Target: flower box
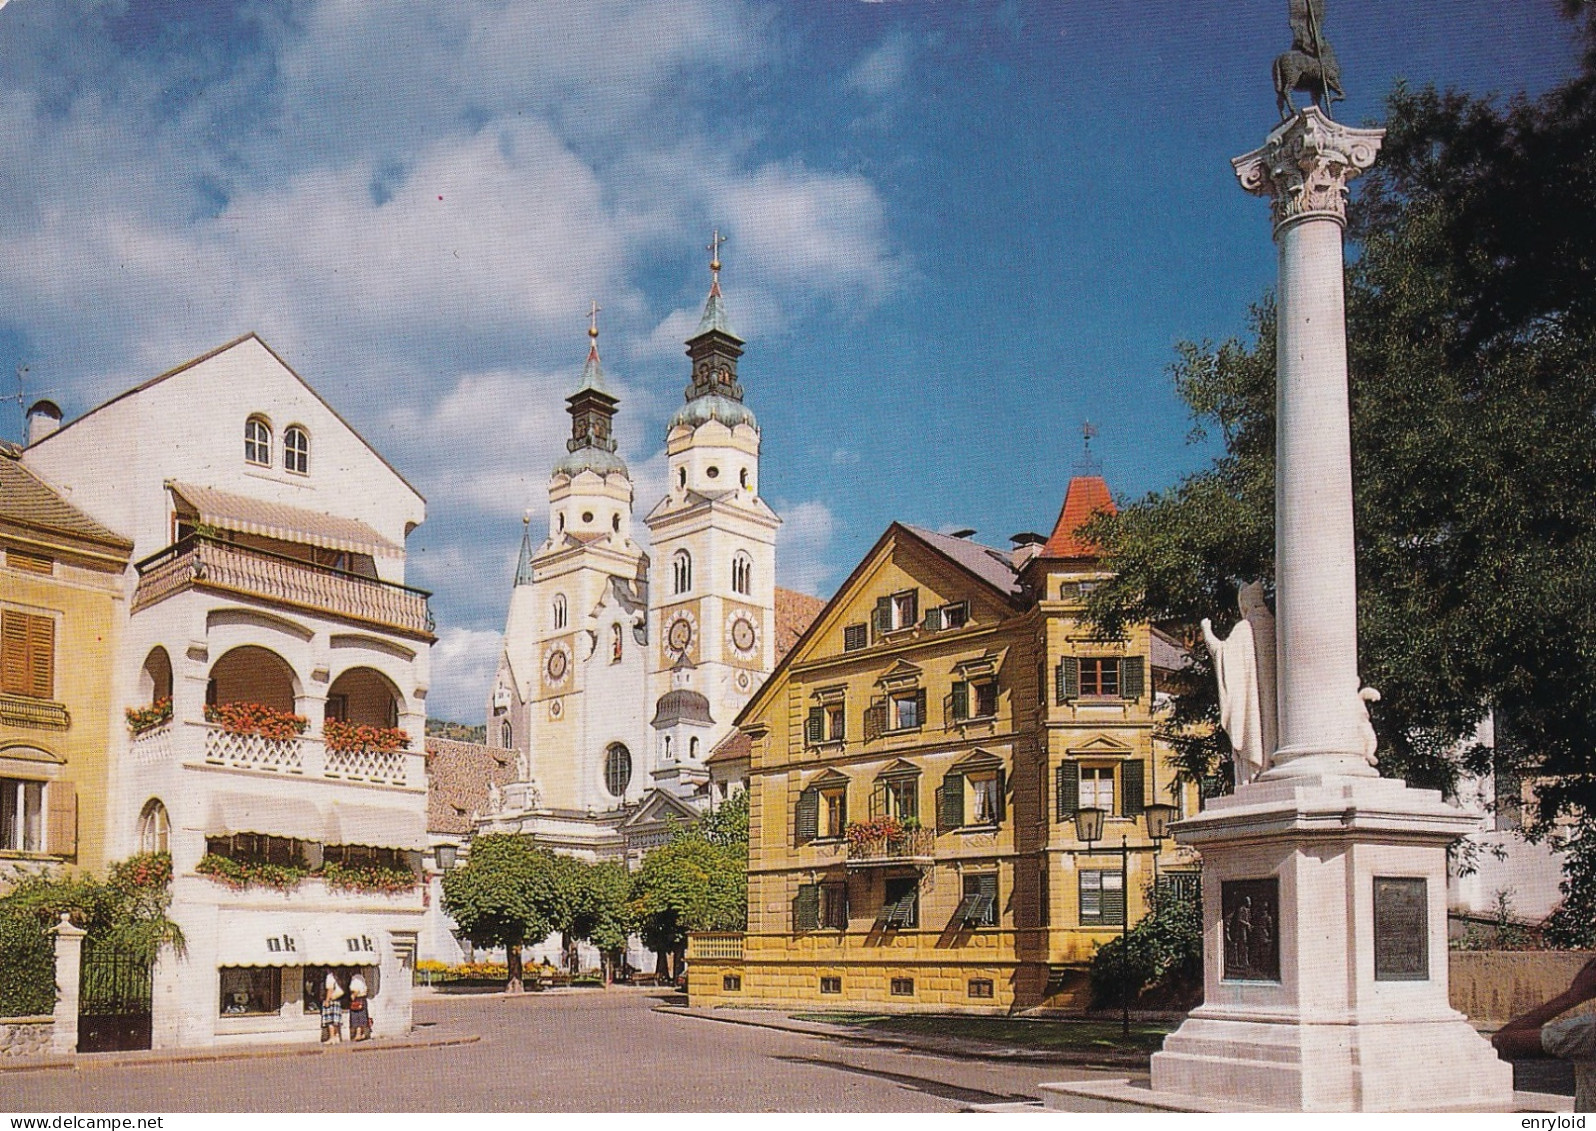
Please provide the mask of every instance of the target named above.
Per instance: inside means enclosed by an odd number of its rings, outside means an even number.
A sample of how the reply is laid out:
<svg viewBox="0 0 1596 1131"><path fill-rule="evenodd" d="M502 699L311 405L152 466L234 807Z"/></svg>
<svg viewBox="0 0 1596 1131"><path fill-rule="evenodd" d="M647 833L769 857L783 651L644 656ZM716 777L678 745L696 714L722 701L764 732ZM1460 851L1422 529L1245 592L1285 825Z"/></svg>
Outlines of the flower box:
<svg viewBox="0 0 1596 1131"><path fill-rule="evenodd" d="M163 697L144 707L130 707L125 710L126 724L131 735L136 736L169 723L174 715L171 697Z"/></svg>
<svg viewBox="0 0 1596 1131"><path fill-rule="evenodd" d="M206 722L220 726L229 733L259 736L270 739L291 739L303 734L308 727L308 720L304 717L259 704L239 702L221 704L207 704L203 712Z"/></svg>

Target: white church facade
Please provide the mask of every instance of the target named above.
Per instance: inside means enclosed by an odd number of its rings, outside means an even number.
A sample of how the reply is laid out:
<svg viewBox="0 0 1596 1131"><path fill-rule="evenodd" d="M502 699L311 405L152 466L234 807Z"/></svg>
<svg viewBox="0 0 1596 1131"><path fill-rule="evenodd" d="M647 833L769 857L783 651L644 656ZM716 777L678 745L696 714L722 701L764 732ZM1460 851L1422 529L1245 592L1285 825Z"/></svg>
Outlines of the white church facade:
<svg viewBox="0 0 1596 1131"><path fill-rule="evenodd" d="M708 756L778 660L778 608L795 604L775 587L775 542L780 520L760 495L760 430L737 375L743 343L729 328L720 287L718 259L711 263L712 285L700 323L686 343L692 371L684 402L669 419L665 439L669 490L643 517L649 550L634 522L634 480L617 452L612 425L620 402L607 385L598 350L596 321L579 387L567 400L573 431L549 478L549 533L540 546L524 531L498 667L487 707L487 745L515 752L516 781L490 791L476 831L524 833L542 845L589 859L635 860L663 838L667 817L691 818L709 804Z"/></svg>

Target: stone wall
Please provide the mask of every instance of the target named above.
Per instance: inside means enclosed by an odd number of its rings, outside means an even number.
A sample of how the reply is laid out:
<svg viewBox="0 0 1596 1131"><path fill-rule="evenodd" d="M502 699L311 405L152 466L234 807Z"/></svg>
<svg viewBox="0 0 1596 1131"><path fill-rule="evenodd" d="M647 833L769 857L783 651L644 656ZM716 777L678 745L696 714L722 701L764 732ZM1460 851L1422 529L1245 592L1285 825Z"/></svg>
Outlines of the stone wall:
<svg viewBox="0 0 1596 1131"><path fill-rule="evenodd" d="M1450 1004L1478 1027L1495 1029L1514 1017L1566 990L1576 972L1593 956L1586 951L1453 951L1449 954ZM1588 1003L1571 1012L1580 1013L1596 1011L1596 1003Z"/></svg>
<svg viewBox="0 0 1596 1131"><path fill-rule="evenodd" d="M51 1054L54 1024L53 1018L49 1015L0 1019L0 1058L45 1056Z"/></svg>

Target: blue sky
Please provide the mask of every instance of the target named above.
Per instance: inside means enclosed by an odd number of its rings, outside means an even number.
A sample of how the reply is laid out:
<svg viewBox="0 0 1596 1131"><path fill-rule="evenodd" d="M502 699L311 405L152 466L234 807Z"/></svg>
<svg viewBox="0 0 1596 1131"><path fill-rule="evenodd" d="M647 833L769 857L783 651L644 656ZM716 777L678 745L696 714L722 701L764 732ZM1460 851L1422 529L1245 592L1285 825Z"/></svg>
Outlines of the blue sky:
<svg viewBox="0 0 1596 1131"><path fill-rule="evenodd" d="M29 395L56 398L68 415L246 331L257 330L428 495L429 521L410 538L412 582L435 590L434 713L478 722L506 604L523 509L542 532L547 475L568 427L562 404L581 370L589 300L600 302L604 364L623 398L619 432L645 514L663 489L662 426L688 379L681 347L708 290L705 244L715 226L728 234L723 281L733 324L748 341L742 380L764 430L763 492L784 516L779 582L826 596L891 520L974 529L991 545L1053 522L1089 417L1108 482L1122 498L1161 488L1204 463L1166 374L1176 341L1236 335L1275 272L1265 205L1236 188L1228 159L1257 145L1275 120L1268 61L1287 46L1286 0L1055 0L1051 3L650 0L591 2L11 0L0 12L0 387L26 362ZM1397 78L1484 93L1540 92L1574 72L1577 46L1554 0L1328 0L1326 26L1351 92L1338 117L1372 122ZM21 438L20 408L0 403L0 437Z"/></svg>

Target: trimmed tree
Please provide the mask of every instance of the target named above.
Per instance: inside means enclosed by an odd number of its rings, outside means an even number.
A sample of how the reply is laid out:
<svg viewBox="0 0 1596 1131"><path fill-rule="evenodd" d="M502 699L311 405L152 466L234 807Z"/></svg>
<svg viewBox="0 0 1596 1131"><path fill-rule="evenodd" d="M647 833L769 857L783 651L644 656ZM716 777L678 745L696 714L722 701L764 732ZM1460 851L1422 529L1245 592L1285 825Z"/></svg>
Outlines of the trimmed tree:
<svg viewBox="0 0 1596 1131"><path fill-rule="evenodd" d="M547 913L555 886L551 873L552 854L535 850L524 838L503 834L486 834L473 840L467 864L443 876L443 910L456 921L462 934L479 946L503 946L506 953L508 993L521 993L524 988L521 948L529 941L542 940L555 928Z"/></svg>

